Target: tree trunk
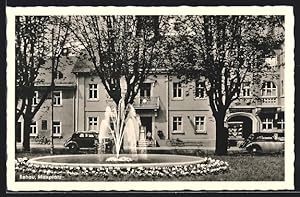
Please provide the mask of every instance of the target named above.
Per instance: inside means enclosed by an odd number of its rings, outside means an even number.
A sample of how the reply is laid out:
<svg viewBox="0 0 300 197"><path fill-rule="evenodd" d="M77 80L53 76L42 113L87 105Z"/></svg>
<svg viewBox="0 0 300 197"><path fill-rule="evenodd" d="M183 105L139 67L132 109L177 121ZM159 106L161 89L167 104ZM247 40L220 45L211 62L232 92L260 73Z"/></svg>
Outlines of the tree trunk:
<svg viewBox="0 0 300 197"><path fill-rule="evenodd" d="M218 155L226 155L227 153L228 135L228 131L225 127L224 129L224 116L217 116L219 117L215 117L216 123L216 145L215 154Z"/></svg>
<svg viewBox="0 0 300 197"><path fill-rule="evenodd" d="M24 133L23 138L23 151L30 151L30 133L31 127L30 129L31 121L33 121L29 118L25 118L24 116L24 122L23 135Z"/></svg>

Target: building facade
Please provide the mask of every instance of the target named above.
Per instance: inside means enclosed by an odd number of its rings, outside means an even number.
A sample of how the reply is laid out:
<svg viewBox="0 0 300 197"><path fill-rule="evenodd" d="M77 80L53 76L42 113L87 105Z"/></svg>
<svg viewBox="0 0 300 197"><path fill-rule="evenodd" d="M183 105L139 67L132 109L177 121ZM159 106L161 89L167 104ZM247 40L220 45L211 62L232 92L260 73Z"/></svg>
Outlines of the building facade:
<svg viewBox="0 0 300 197"><path fill-rule="evenodd" d="M276 56L272 58L266 58L269 65L270 72L266 72L262 77L260 85L251 84L250 82L251 78L243 84L241 88L240 99L231 104L227 114L226 119L231 136L241 140L252 133L259 132L275 132L284 135L285 124L284 115L284 66L285 68L284 59L284 50L276 50ZM254 94L253 89L257 89ZM254 95L256 99L253 101Z"/></svg>
<svg viewBox="0 0 300 197"><path fill-rule="evenodd" d="M155 76L149 76L142 86L140 91L136 98L133 106L140 117L142 126L138 139L141 142L146 140L147 135L151 134L151 138L156 141L155 145L166 146L166 142L170 139L180 139L184 141L186 145L194 145L211 147L215 145L215 121L209 106L209 100L205 93L204 88L205 83L200 80L195 82L183 83L175 76L171 76L166 72L161 72ZM71 136L73 132L80 130L96 130L100 132L100 125L104 117L105 110L107 105L111 105L112 101L109 97L98 76L94 74L92 66L79 59L76 63L67 65L65 70L61 71L65 77L57 79L57 86L53 94L53 100L50 96L43 105L41 109L35 117L31 130L32 142L34 142L35 137L39 135L51 138L51 128L53 127L54 143L62 143ZM248 137L251 133L258 132L273 132L284 133L284 50L279 50L274 58L268 58L270 65L276 70L267 74L260 85L258 99L254 99L253 88L250 81L243 83L241 88L240 99L232 103L227 113L225 121L229 129L229 137L238 141ZM18 142L22 142L22 119L16 127L16 137ZM37 87L35 100L39 98L39 91L42 91L43 87ZM52 115L52 101L53 103L53 118ZM52 119L54 125L51 127Z"/></svg>
<svg viewBox="0 0 300 197"><path fill-rule="evenodd" d="M52 132L52 128L53 130L54 143L60 144L64 143L67 138L74 132L75 125L74 118L75 95L76 89L76 80L75 76L72 72L73 67L67 59L63 57L62 61L65 63L58 69L57 75L54 76L56 86L53 92L53 94L49 94L47 98L44 102L35 116L32 122L30 131L31 143L39 143L42 138L49 140L51 140ZM32 101L34 107L38 104L47 87L51 84L51 74L43 74L36 80L41 82L36 85L35 95ZM23 139L23 121L22 116L18 121L15 130L16 143L22 143ZM47 65L41 69L41 73L45 73L51 71L51 63L47 61Z"/></svg>

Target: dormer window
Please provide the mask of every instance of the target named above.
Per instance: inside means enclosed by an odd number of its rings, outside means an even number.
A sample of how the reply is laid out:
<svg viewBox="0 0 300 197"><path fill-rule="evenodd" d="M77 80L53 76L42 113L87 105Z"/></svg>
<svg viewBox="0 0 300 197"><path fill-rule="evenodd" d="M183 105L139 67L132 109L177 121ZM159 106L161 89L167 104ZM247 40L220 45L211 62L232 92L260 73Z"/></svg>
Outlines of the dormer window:
<svg viewBox="0 0 300 197"><path fill-rule="evenodd" d="M63 73L61 71L57 71L55 77L55 79L62 79L63 77Z"/></svg>
<svg viewBox="0 0 300 197"><path fill-rule="evenodd" d="M206 94L205 93L205 82L203 81L196 81L195 84L195 98L205 98Z"/></svg>
<svg viewBox="0 0 300 197"><path fill-rule="evenodd" d="M243 84L242 82L241 93L241 97L250 97L251 96L250 83L251 82L244 82Z"/></svg>
<svg viewBox="0 0 300 197"><path fill-rule="evenodd" d="M38 99L39 94L38 91L34 91L34 95L32 99L32 106L37 106L39 102L39 97Z"/></svg>

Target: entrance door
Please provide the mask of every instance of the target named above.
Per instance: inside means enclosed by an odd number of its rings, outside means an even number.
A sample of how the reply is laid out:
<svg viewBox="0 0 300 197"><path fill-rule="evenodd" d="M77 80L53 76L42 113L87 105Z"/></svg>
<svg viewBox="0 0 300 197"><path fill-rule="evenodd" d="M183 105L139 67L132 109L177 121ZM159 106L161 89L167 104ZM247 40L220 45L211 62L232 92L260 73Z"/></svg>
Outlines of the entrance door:
<svg viewBox="0 0 300 197"><path fill-rule="evenodd" d="M146 139L151 137L152 139L152 117L143 117L139 118L141 119L142 128L141 131L139 138L142 139Z"/></svg>

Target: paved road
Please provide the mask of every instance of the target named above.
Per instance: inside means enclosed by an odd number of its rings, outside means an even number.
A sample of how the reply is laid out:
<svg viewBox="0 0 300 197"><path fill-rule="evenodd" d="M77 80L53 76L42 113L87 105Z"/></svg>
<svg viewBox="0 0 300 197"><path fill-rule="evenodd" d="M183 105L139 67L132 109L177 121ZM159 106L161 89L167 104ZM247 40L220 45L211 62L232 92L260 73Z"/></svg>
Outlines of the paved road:
<svg viewBox="0 0 300 197"><path fill-rule="evenodd" d="M167 146L163 146L161 147L148 147L144 148L140 147L137 147L138 150L146 150L144 149L151 151L161 151L176 150L180 151L181 150L200 150L206 152L214 152L215 148L213 147L194 146L180 146L182 147L176 146L170 146L172 147ZM51 146L51 145L40 144L36 143L31 143L30 146L32 151L45 151L49 149L50 152ZM55 144L54 147L55 150L60 151L64 151L67 149L62 145L64 144ZM232 147L228 149L228 152L243 152L243 150L237 147ZM22 150L22 144L17 144L17 150L20 151Z"/></svg>

